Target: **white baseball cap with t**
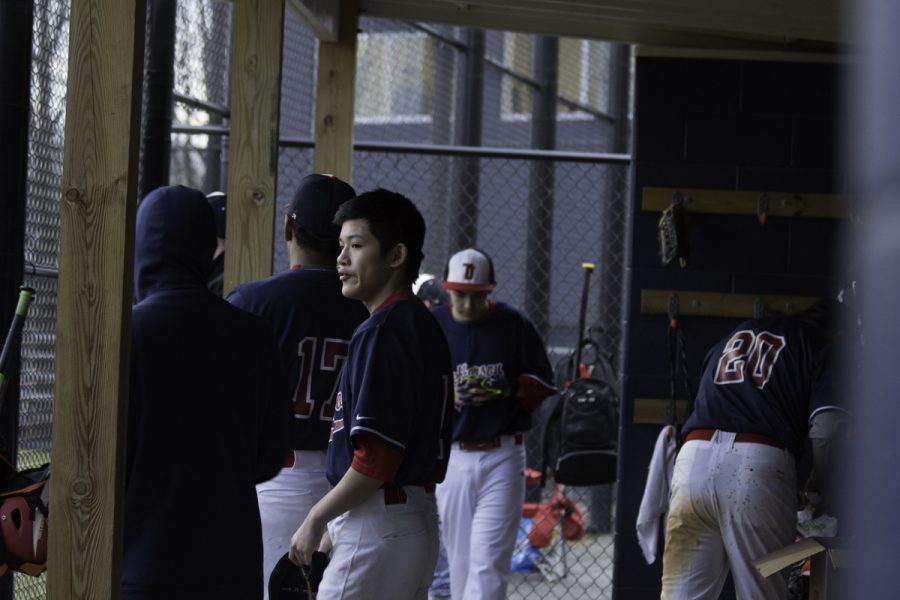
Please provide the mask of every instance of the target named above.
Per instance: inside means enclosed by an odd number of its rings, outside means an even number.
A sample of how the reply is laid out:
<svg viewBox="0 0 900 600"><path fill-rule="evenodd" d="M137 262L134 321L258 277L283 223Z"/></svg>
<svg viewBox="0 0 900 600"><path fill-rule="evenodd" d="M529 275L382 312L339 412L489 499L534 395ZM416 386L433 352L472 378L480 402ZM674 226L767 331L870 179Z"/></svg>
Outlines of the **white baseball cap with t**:
<svg viewBox="0 0 900 600"><path fill-rule="evenodd" d="M443 287L450 290L465 291L490 292L495 288L496 284L493 265L489 256L482 251L472 248L468 248L453 255L448 262L444 275Z"/></svg>

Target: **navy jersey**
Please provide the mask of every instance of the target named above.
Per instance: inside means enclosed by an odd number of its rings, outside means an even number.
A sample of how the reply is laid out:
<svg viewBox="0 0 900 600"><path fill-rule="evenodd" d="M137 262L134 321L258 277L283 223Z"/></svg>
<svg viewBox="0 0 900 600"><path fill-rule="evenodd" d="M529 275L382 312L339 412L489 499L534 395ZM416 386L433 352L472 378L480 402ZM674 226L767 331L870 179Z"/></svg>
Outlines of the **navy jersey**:
<svg viewBox="0 0 900 600"><path fill-rule="evenodd" d="M355 332L350 344L349 355L343 372L327 458L327 478L335 486L353 462L354 437L362 433L375 435L383 442L403 452L403 458L393 485L425 485L443 481L449 455L451 413L453 404L450 357L445 339L433 317L419 300L408 294L397 294L376 310Z"/></svg>
<svg viewBox="0 0 900 600"><path fill-rule="evenodd" d="M258 281L239 286L228 295L228 302L260 316L268 323L277 340L283 371L288 378L287 384L293 392L293 419L290 436L292 448L298 450L326 450L331 426L339 376L348 352L349 341L355 328L367 318L368 312L361 302L343 297L335 268L307 266L289 270Z"/></svg>
<svg viewBox="0 0 900 600"><path fill-rule="evenodd" d="M797 457L801 456L812 406L811 399L814 384L820 379L824 365L825 346L821 331L794 319L782 317L746 320L711 350L706 359L694 410L684 425L684 434L694 429L709 428L732 432L761 434L779 441Z"/></svg>
<svg viewBox="0 0 900 600"><path fill-rule="evenodd" d="M552 370L542 341L531 323L517 310L503 303L492 303L491 310L485 318L474 322L459 322L454 319L449 306L438 307L432 310L449 343L454 372L455 385L467 373L502 376L514 383L520 375L527 374L538 378L551 388L553 379ZM521 407L518 398L509 397L490 401L479 407L464 407L454 412L453 441L468 441L483 440L502 434L512 434L528 430L531 425L531 415Z"/></svg>

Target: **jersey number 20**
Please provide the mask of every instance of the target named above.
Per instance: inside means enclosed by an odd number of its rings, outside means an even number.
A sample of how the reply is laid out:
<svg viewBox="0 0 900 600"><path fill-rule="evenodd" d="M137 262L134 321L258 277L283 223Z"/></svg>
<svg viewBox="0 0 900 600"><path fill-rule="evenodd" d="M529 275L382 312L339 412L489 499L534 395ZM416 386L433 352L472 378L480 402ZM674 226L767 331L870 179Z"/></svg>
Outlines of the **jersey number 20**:
<svg viewBox="0 0 900 600"><path fill-rule="evenodd" d="M297 419L308 419L313 413L317 400L323 400L319 414L320 420L331 421L334 414L334 401L338 390L340 370L347 355L349 342L345 340L330 338L319 339L310 335L299 342L298 353L300 364L300 375L294 398L294 414ZM321 357L318 366L316 379L324 378L333 381L330 392L326 398L322 399L313 398L312 383L317 353L317 347L320 341L322 345ZM323 389L320 382L316 389Z"/></svg>
<svg viewBox="0 0 900 600"><path fill-rule="evenodd" d="M726 343L718 363L714 381L718 385L741 383L747 376L756 388L763 389L770 377L774 366L780 354L786 343L785 338L767 331L763 331L756 334L751 330L743 330L734 334L730 340Z"/></svg>

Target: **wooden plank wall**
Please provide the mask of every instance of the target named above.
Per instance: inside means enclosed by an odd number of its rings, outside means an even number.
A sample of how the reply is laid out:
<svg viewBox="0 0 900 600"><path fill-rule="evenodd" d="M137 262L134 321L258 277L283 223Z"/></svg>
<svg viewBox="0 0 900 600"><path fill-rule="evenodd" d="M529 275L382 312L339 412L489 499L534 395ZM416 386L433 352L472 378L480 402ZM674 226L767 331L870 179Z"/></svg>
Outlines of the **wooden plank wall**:
<svg viewBox="0 0 900 600"><path fill-rule="evenodd" d="M284 0L243 0L234 4L234 32L233 45L229 168L227 198L227 219L224 290L226 294L238 284L268 276L272 270L278 153L282 46L284 22Z"/></svg>
<svg viewBox="0 0 900 600"><path fill-rule="evenodd" d="M72 3L70 27L68 88L61 212L60 270L57 314L56 379L53 420L51 505L53 511L49 550L48 593L53 598L118 598L121 563L125 429L128 390L134 232L146 0L87 0Z"/></svg>

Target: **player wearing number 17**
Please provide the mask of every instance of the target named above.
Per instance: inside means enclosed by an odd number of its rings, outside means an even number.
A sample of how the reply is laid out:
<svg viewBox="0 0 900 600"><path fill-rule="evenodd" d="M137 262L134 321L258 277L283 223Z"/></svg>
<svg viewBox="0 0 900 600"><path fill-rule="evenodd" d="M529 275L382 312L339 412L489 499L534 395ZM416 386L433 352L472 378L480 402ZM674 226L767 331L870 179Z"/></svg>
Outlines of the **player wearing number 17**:
<svg viewBox="0 0 900 600"><path fill-rule="evenodd" d="M372 315L354 332L341 379L328 453L327 477L334 487L311 511L292 539L290 557L297 564L307 566L327 527L333 543L333 553L318 590L318 600L355 599L425 600L438 553L435 484L443 480L447 468L452 400L450 355L447 343L435 319L410 290L421 263L425 229L424 219L408 198L390 191L374 190L349 201L339 209L335 219L341 226L338 268L344 296L361 300Z"/></svg>
<svg viewBox="0 0 900 600"><path fill-rule="evenodd" d="M707 354L694 411L683 426L685 443L678 454L673 476L665 543L661 598L665 600L717 600L730 568L738 599L781 600L787 598L787 585L782 573L764 579L750 562L793 542L797 502L796 459L801 457L808 428L817 428L817 421L841 409L831 403L825 362L830 342L829 314L823 302L795 317L776 316L744 321Z"/></svg>
<svg viewBox="0 0 900 600"><path fill-rule="evenodd" d="M343 297L336 269L339 228L332 222L337 208L357 194L351 186L330 175L311 174L302 180L290 204L283 229L292 268L265 279L238 287L228 297L228 302L262 317L269 325L277 340L284 373L288 375L287 385L294 393L290 434L291 448L278 475L257 487L263 534L265 595L268 591L268 580L279 558L288 551L291 534L306 516L312 506L326 494L329 487L325 474L325 455L334 409L338 380L352 333L368 314L361 302Z"/></svg>

